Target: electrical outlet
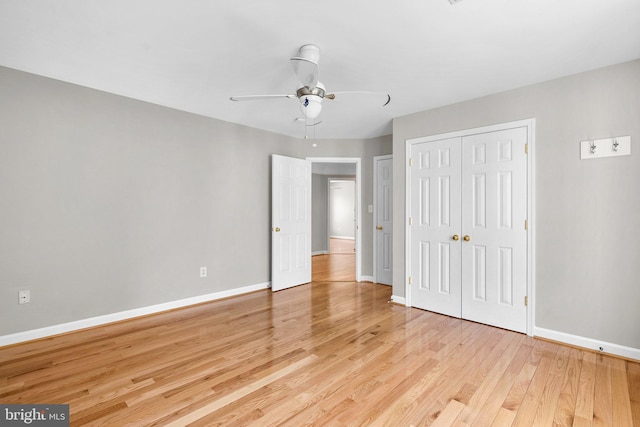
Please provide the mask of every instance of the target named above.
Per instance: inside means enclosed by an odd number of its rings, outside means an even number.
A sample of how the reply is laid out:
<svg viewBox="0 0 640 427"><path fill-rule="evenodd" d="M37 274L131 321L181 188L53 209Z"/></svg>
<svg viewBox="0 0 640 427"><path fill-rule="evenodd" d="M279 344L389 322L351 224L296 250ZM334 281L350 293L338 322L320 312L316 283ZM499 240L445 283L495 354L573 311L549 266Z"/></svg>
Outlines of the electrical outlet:
<svg viewBox="0 0 640 427"><path fill-rule="evenodd" d="M19 304L25 304L30 302L30 291L28 290L22 290L20 291L19 292Z"/></svg>
<svg viewBox="0 0 640 427"><path fill-rule="evenodd" d="M201 279L203 277L207 277L207 267L200 267L200 275Z"/></svg>

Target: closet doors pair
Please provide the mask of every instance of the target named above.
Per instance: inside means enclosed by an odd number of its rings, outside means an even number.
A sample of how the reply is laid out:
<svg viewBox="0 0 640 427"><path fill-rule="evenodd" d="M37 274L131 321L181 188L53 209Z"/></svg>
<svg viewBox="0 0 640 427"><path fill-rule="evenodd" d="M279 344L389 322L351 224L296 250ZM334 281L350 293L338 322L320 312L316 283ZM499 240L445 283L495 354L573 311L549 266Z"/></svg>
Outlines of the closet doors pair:
<svg viewBox="0 0 640 427"><path fill-rule="evenodd" d="M409 144L409 248L410 304L415 307L521 332L527 332L527 237L527 204L528 200L527 167L528 131L527 126L443 139L430 139Z"/></svg>

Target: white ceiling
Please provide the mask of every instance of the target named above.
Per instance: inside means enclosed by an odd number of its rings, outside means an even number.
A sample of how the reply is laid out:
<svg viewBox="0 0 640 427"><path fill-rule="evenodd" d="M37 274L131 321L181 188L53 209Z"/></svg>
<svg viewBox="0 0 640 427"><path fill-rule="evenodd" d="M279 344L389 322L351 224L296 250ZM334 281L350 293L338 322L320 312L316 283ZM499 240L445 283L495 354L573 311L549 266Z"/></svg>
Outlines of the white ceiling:
<svg viewBox="0 0 640 427"><path fill-rule="evenodd" d="M372 90L389 92L392 102L383 108L376 99L353 95L324 101L320 125L307 130L317 138L369 138L391 133L391 119L399 116L592 69L640 58L640 0L465 0L452 6L448 0L279 0L275 1L255 0L0 0L0 65L170 107L291 136L304 137L304 125L293 121L300 114L297 99L285 99L249 102L230 102L230 95L281 94L294 93L298 85L288 60L302 44L313 43L321 48L319 75L328 92L347 90Z"/></svg>

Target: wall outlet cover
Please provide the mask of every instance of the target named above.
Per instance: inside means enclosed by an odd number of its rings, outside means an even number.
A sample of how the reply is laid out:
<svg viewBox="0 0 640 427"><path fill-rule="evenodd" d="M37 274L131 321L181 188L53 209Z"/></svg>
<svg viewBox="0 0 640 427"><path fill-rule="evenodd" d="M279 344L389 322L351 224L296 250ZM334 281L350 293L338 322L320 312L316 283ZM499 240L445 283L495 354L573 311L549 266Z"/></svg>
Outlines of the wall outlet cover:
<svg viewBox="0 0 640 427"><path fill-rule="evenodd" d="M20 291L19 292L19 304L25 304L30 302L30 291L28 290L22 290Z"/></svg>

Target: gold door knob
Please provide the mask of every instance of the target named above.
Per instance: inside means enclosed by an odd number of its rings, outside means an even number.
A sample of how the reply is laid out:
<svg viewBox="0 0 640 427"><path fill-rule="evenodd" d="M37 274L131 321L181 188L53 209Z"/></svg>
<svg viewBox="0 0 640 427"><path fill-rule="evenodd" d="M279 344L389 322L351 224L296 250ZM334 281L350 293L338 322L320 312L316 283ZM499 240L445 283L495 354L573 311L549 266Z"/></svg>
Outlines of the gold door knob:
<svg viewBox="0 0 640 427"><path fill-rule="evenodd" d="M280 232L280 228L279 227L275 227L274 231L276 232Z"/></svg>
<svg viewBox="0 0 640 427"><path fill-rule="evenodd" d="M459 235L455 234L452 236L452 238L454 241L458 241L459 239Z"/></svg>
<svg viewBox="0 0 640 427"><path fill-rule="evenodd" d="M463 240L468 242L469 240L470 242L470 237L469 235L465 235L463 238Z"/></svg>
<svg viewBox="0 0 640 427"><path fill-rule="evenodd" d="M375 228L378 230L383 230L383 226L380 226L380 225Z"/></svg>

